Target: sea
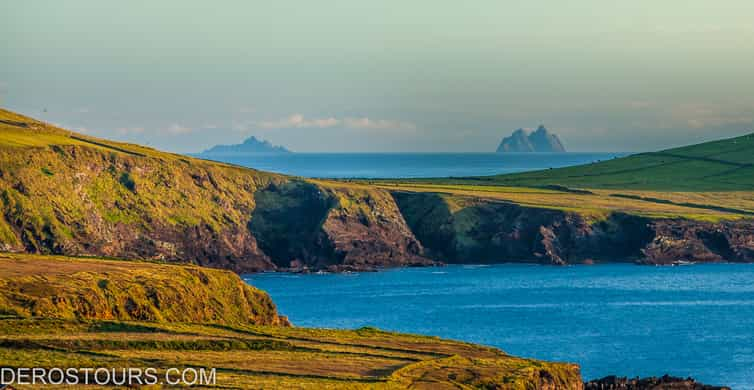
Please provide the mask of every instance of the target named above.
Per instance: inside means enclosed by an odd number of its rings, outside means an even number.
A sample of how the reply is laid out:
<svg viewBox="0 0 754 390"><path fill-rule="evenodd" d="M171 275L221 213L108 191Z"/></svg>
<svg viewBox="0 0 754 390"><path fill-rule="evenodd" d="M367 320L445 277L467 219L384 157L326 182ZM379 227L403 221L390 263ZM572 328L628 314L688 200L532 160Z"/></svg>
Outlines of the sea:
<svg viewBox="0 0 754 390"><path fill-rule="evenodd" d="M509 153L505 154L489 153L306 153L272 154L257 153L259 154L200 154L195 156L266 171L312 178L408 178L482 176L538 170L584 164L625 156L628 153Z"/></svg>
<svg viewBox="0 0 754 390"><path fill-rule="evenodd" d="M297 326L353 329L371 325L386 330L439 336L497 347L516 356L578 363L586 380L614 374L625 376L659 376L665 374L684 377L691 376L707 384L727 385L735 389L754 389L754 264L719 264L661 267L620 264L564 267L504 264L500 265L451 265L443 267L393 269L373 273L313 274L265 273L242 276L247 282L270 293L279 310Z"/></svg>
<svg viewBox="0 0 754 390"><path fill-rule="evenodd" d="M513 355L547 360L579 363L586 380L615 374L623 376L691 376L707 384L729 385L734 389L754 389L754 265L725 264L660 267L617 264L559 267L534 265L504 264L500 265L451 265L443 267L393 269L370 273L316 274L265 273L243 276L247 282L269 292L283 314L298 326L355 329L366 325L394 331L432 335L497 347ZM316 178L392 178L481 176L553 168L607 160L625 155L620 153L509 154L479 153L296 154L202 156L267 171Z"/></svg>

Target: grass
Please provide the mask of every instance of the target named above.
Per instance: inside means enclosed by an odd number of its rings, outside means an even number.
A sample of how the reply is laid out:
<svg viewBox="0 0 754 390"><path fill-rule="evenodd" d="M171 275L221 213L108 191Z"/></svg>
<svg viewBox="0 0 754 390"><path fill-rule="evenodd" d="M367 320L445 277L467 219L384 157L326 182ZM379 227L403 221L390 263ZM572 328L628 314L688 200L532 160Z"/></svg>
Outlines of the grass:
<svg viewBox="0 0 754 390"><path fill-rule="evenodd" d="M672 192L589 189L585 191L576 191L566 188L558 190L552 188L457 184L440 184L381 180L362 182L340 182L340 185L366 188L375 187L394 192L410 192L443 194L451 209L457 211L463 208L463 204L476 200L509 202L529 207L576 212L585 216L599 219L614 211L654 218L683 218L708 221L733 220L754 217L754 191L704 192Z"/></svg>
<svg viewBox="0 0 754 390"><path fill-rule="evenodd" d="M580 389L581 381L577 365L553 363L512 357L497 349L433 337L386 332L373 328L350 330L318 329L274 326L277 316L266 295L247 285L232 273L192 266L169 265L152 262L5 254L0 256L0 355L3 367L156 367L161 374L169 367L203 367L217 370L216 388L333 388L337 389L452 388L477 388L526 389L549 383L559 388ZM152 297L144 291L153 291L159 298ZM137 315L152 310L156 315Z"/></svg>
<svg viewBox="0 0 754 390"><path fill-rule="evenodd" d="M19 148L57 146L83 146L92 147L103 151L120 153L135 156L146 156L169 160L175 160L188 159L184 156L160 151L145 146L102 139L77 133L16 113L0 108L0 148Z"/></svg>
<svg viewBox="0 0 754 390"><path fill-rule="evenodd" d="M754 190L754 133L738 137L650 153L643 153L621 158L578 166L514 174L480 177L437 179L419 179L410 181L428 184L485 185L536 187L555 185L573 188L631 190L674 192L703 192L748 191Z"/></svg>
<svg viewBox="0 0 754 390"><path fill-rule="evenodd" d="M206 262L208 256L190 257L196 253L194 239L185 239L192 234L215 244L208 253L237 264L253 250L254 242L238 242L238 237L248 233L246 227L255 208L255 192L271 184L294 181L283 176L167 153L136 145L99 139L75 133L4 110L0 112L0 250L166 259L177 261ZM260 253L259 260L245 267L245 272L270 266Z"/></svg>
<svg viewBox="0 0 754 390"><path fill-rule="evenodd" d="M109 260L93 258L77 258L20 254L0 254L0 313L24 317L38 317L72 319L89 318L106 319L199 322L223 324L278 324L282 323L270 298L267 294L246 284L236 275L231 272L198 267L173 265L150 262Z"/></svg>
<svg viewBox="0 0 754 390"><path fill-rule="evenodd" d="M379 331L375 329L339 330L274 327L253 325L216 327L192 323L122 322L118 321L0 318L0 359L6 367L155 367L161 372L170 367L201 367L217 369L217 388L333 388L337 389L454 388L480 388L495 385L502 389L537 388L543 376L563 389L578 389L581 382L577 365L553 363L512 357L496 349L430 337Z"/></svg>

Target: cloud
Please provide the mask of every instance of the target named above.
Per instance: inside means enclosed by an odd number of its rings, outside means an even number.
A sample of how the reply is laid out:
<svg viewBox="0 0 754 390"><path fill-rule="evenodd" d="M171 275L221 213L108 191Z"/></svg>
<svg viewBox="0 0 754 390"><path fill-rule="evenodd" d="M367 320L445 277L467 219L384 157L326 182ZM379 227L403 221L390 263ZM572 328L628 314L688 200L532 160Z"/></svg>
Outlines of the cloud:
<svg viewBox="0 0 754 390"><path fill-rule="evenodd" d="M175 123L174 123L164 130L165 133L172 135L181 135L190 133L193 131L191 128L183 126L179 124Z"/></svg>
<svg viewBox="0 0 754 390"><path fill-rule="evenodd" d="M371 119L367 117L348 117L340 119L334 117L318 118L307 118L302 115L297 113L282 119L269 121L257 122L256 127L263 129L307 128L318 128L322 129L327 128L364 129L391 130L414 130L418 127L414 123L385 119Z"/></svg>
<svg viewBox="0 0 754 390"><path fill-rule="evenodd" d="M320 119L306 119L302 114L291 114L289 117L277 120L269 121L263 121L258 123L258 127L265 129L294 128L326 128L335 127L341 124L339 120L332 117Z"/></svg>
<svg viewBox="0 0 754 390"><path fill-rule="evenodd" d="M361 118L348 118L344 119L344 127L358 129L389 129L412 130L416 129L416 125L412 123L392 120L379 119L373 120L366 117Z"/></svg>

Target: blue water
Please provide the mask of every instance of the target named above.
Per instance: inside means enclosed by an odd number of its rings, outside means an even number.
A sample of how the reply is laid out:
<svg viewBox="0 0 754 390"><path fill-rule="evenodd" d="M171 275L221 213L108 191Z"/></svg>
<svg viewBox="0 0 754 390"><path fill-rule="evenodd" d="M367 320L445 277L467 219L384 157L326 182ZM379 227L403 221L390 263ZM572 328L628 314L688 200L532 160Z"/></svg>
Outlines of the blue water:
<svg viewBox="0 0 754 390"><path fill-rule="evenodd" d="M507 154L485 153L293 153L291 154L256 154L198 155L201 157L272 172L306 177L329 178L391 178L469 176L490 175L561 167L582 164L624 156L626 153L517 153Z"/></svg>
<svg viewBox="0 0 754 390"><path fill-rule="evenodd" d="M670 267L657 267L618 264L612 265L558 267L529 265L451 266L436 268L404 268L372 273L310 275L277 273L243 275L246 281L269 292L283 314L288 315L295 325L308 327L353 328L372 326L390 330L440 336L498 347L514 355L580 363L584 377L590 379L611 374L648 376L668 373L678 376L692 376L706 383L730 385L735 389L754 389L754 265L701 265Z"/></svg>

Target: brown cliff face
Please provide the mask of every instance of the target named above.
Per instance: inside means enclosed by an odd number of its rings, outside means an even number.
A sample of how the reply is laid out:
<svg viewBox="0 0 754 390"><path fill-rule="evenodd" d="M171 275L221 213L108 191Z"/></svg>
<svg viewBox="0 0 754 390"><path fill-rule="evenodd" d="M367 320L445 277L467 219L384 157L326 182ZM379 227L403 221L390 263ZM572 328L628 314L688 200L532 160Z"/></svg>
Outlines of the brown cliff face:
<svg viewBox="0 0 754 390"><path fill-rule="evenodd" d="M698 262L754 262L754 221L729 221L716 223L681 220L660 220L652 222L652 227L655 233L654 240L642 249L644 256L641 262L652 264L667 264L679 261Z"/></svg>
<svg viewBox="0 0 754 390"><path fill-rule="evenodd" d="M333 271L360 270L373 270L378 268L413 265L428 265L433 263L422 256L422 248L408 227L389 193L382 190L356 186L349 187L332 184L316 184L305 182L291 182L281 185L271 185L256 192L257 206L252 216L249 226L264 252L268 253L278 268L297 270L315 270L324 269Z"/></svg>
<svg viewBox="0 0 754 390"><path fill-rule="evenodd" d="M636 262L648 264L667 264L681 261L700 262L722 261L741 262L754 262L754 221L732 221L717 223L676 219L651 219L614 212L603 220L588 220L581 215L564 211L524 207L515 204L473 199L448 199L439 194L395 192L394 196L409 225L425 248L428 256L450 263L475 263L530 262L559 265L588 262Z"/></svg>
<svg viewBox="0 0 754 390"><path fill-rule="evenodd" d="M360 270L402 266L424 266L433 264L432 261L422 256L423 248L407 225L395 202L389 192L372 188L330 187L331 195L338 200L337 205L330 210L322 227L333 246L336 257L341 260L331 269L342 270Z"/></svg>

